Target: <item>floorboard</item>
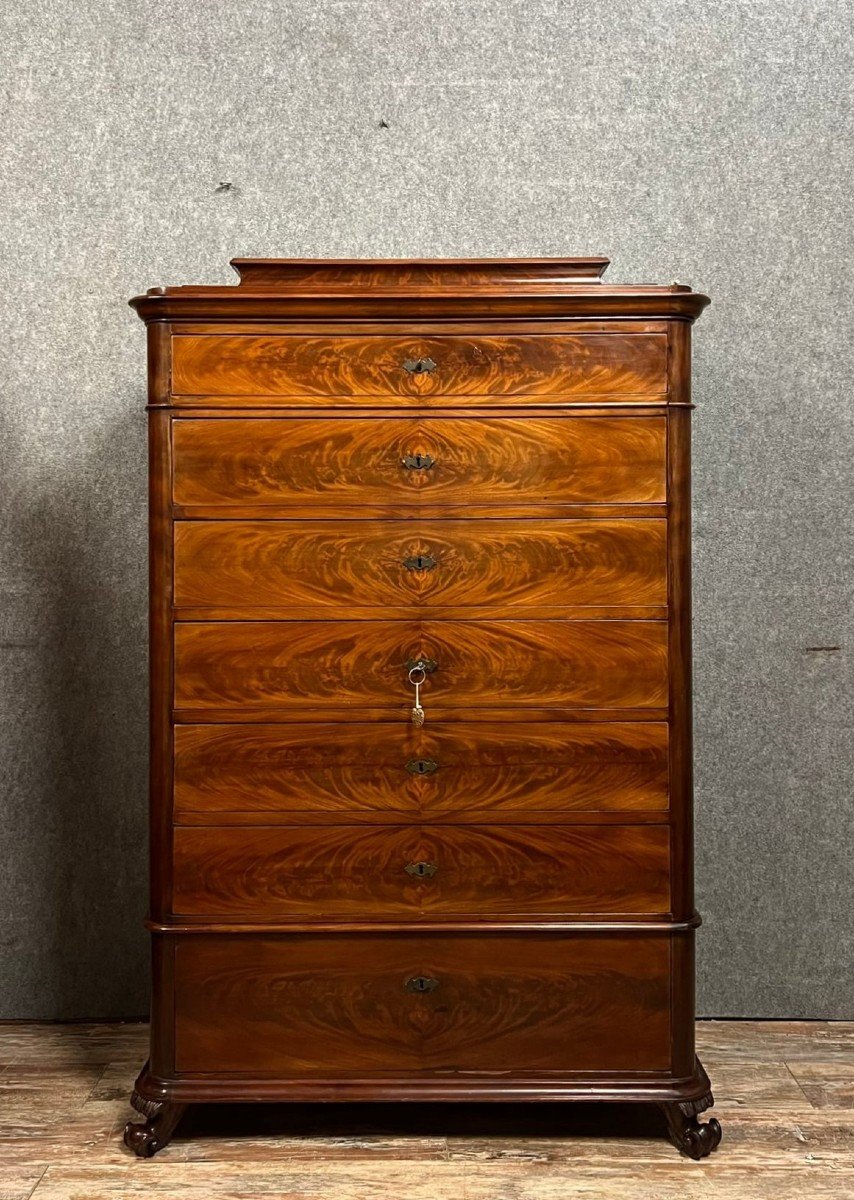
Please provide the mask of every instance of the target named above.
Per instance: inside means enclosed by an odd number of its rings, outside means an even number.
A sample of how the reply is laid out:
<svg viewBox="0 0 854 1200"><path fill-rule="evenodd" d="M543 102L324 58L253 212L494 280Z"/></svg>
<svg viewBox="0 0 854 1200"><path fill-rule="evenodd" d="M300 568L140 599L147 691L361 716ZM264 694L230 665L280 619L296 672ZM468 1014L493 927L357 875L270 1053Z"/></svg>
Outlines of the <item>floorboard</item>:
<svg viewBox="0 0 854 1200"><path fill-rule="evenodd" d="M527 1106L428 1105L228 1106L190 1109L172 1144L152 1161L135 1160L120 1142L133 1080L146 1054L147 1028L133 1024L0 1024L0 1200L209 1200L276 1197L282 1200L598 1200L847 1200L854 1195L854 1022L699 1022L698 1046L712 1080L725 1139L715 1155L699 1164L680 1157L665 1140L658 1110L632 1106L547 1105Z"/></svg>

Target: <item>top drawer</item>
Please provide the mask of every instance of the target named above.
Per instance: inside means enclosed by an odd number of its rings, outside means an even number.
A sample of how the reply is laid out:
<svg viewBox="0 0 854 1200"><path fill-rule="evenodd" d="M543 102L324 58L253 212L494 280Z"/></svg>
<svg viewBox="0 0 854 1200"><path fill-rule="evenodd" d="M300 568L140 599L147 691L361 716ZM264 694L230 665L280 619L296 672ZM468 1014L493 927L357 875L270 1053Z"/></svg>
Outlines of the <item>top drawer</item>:
<svg viewBox="0 0 854 1200"><path fill-rule="evenodd" d="M584 333L571 335L439 336L175 335L172 353L172 392L179 397L325 397L347 398L378 397L411 397L421 402L428 397L503 396L660 395L666 392L666 333Z"/></svg>

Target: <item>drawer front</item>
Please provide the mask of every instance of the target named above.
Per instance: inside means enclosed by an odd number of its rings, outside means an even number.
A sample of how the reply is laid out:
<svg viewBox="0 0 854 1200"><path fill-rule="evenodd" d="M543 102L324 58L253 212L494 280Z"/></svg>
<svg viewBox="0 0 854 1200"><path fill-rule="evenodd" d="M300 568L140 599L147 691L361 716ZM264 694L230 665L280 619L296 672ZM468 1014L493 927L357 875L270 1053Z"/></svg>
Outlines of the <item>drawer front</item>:
<svg viewBox="0 0 854 1200"><path fill-rule="evenodd" d="M480 504L658 502L665 500L665 417L601 417L493 418L336 418L270 418L176 419L173 423L174 497L177 504L265 506L300 501L335 504Z"/></svg>
<svg viewBox="0 0 854 1200"><path fill-rule="evenodd" d="M665 826L510 827L420 826L310 828L180 827L174 831L174 910L175 914L261 921L329 917L526 917L583 914L666 914L669 910L669 829Z"/></svg>
<svg viewBox="0 0 854 1200"><path fill-rule="evenodd" d="M174 802L177 819L204 823L294 823L320 820L358 822L429 820L502 821L541 813L550 819L564 811L661 811L668 807L668 726L664 723L517 723L427 724L420 730L403 722L363 724L223 725L176 726L174 736Z"/></svg>
<svg viewBox="0 0 854 1200"><path fill-rule="evenodd" d="M594 393L661 395L666 392L666 333L612 334L589 333L563 336L535 335L484 337L443 336L433 337L231 335L177 336L172 339L172 388L175 395L356 397L382 395L420 399L427 396L542 395Z"/></svg>
<svg viewBox="0 0 854 1200"><path fill-rule="evenodd" d="M177 1071L189 1073L247 1073L266 1078L339 1078L401 1073L511 1072L527 1076L539 1073L666 1071L670 1064L670 941L657 935L539 934L415 935L190 935L178 941L175 951L175 1054ZM430 991L411 991L421 979Z"/></svg>
<svg viewBox="0 0 854 1200"><path fill-rule="evenodd" d="M498 708L550 707L659 708L667 703L667 627L662 621L511 621L426 621L421 622L341 621L179 623L175 629L175 706L199 710L234 707L244 710L350 709L357 720L361 707L381 708L406 716L414 700L407 678L407 662L424 659L438 663L421 691L425 710L465 709L475 714Z"/></svg>
<svg viewBox="0 0 854 1200"><path fill-rule="evenodd" d="M182 521L175 525L175 603L198 607L233 606L240 608L317 605L324 608L440 605L468 607L493 603L518 606L645 606L666 604L666 524L664 520L481 521L262 522Z"/></svg>

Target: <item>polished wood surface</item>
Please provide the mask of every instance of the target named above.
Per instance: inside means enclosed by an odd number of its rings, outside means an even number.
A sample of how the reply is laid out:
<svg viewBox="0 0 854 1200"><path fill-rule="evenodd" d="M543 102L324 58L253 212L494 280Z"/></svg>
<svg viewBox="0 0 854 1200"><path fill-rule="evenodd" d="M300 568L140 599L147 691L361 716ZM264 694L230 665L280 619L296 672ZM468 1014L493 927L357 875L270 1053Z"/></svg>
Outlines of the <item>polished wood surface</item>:
<svg viewBox="0 0 854 1200"><path fill-rule="evenodd" d="M316 605L332 609L435 605L467 607L490 605L499 596L503 606L523 609L539 606L650 606L666 604L666 523L660 520L580 521L491 521L401 522L302 522L175 522L174 594L176 606L231 606L248 610L258 607Z"/></svg>
<svg viewBox="0 0 854 1200"><path fill-rule="evenodd" d="M229 262L238 274L241 288L254 291L271 290L276 293L293 291L300 295L316 291L325 294L348 290L359 294L367 290L390 288L397 292L403 292L461 288L467 291L496 286L541 286L546 282L559 285L569 280L574 284L599 281L611 261L599 255L585 258L484 259L454 260L417 259L363 260L341 259L279 259L235 258Z"/></svg>
<svg viewBox="0 0 854 1200"><path fill-rule="evenodd" d="M614 288L600 282L604 259L428 263L239 260L239 287L159 289L132 303L150 324L152 693L152 1032L150 1060L137 1079L125 1145L142 1157L162 1150L192 1104L239 1100L629 1100L660 1105L672 1143L690 1158L705 1157L720 1141L708 1077L694 1054L694 913L691 853L689 524L690 322L708 301L682 286ZM408 665L434 659L421 692L427 724L414 727Z"/></svg>
<svg viewBox="0 0 854 1200"><path fill-rule="evenodd" d="M499 937L415 935L405 937L364 933L360 938L190 935L176 945L176 1067L183 1072L205 1072L214 1061L220 1071L299 1076L328 1073L332 1063L338 1076L407 1070L416 1074L494 1070L536 1072L585 1071L666 1071L670 1062L669 939L645 935L568 936L503 934ZM436 990L415 994L405 987L411 979L437 980Z"/></svg>
<svg viewBox="0 0 854 1200"><path fill-rule="evenodd" d="M686 285L609 285L601 281L607 258L568 258L416 260L336 260L331 263L301 260L231 260L241 277L241 286L201 286L157 287L129 301L145 322L174 322L178 329L198 321L214 325L283 322L286 329L299 322L320 320L350 327L363 321L381 321L386 332L391 321L404 328L423 321L506 321L554 318L573 322L604 318L609 323L672 320L692 321L710 301Z"/></svg>
<svg viewBox="0 0 854 1200"><path fill-rule="evenodd" d="M665 723L555 724L509 723L428 724L418 730L409 722L363 725L178 725L175 730L175 815L179 821L218 824L226 818L247 823L318 821L378 822L423 820L472 821L552 820L585 811L596 814L661 813L668 805L668 727Z"/></svg>
<svg viewBox="0 0 854 1200"><path fill-rule="evenodd" d="M173 338L173 390L176 395L286 396L391 394L414 399L427 395L445 395L456 398L489 394L531 395L582 392L654 395L666 392L666 336L662 334L621 335L608 333L559 336L407 336L385 337L193 336L183 335Z"/></svg>
<svg viewBox="0 0 854 1200"><path fill-rule="evenodd" d="M520 916L565 914L660 914L669 912L669 830L664 826L619 826L572 828L560 826L409 826L297 828L178 827L174 836L174 907L175 914L277 921L295 917L361 916L365 917Z"/></svg>
<svg viewBox="0 0 854 1200"><path fill-rule="evenodd" d="M533 706L626 707L655 708L667 703L667 627L661 622L519 621L495 622L418 621L181 623L175 626L175 704L182 709L279 707L283 714L310 706L317 709L352 709L352 719L358 719L360 705L396 710L411 708L413 693L407 678L407 662L428 659L439 664L424 684L422 698L426 710L462 709L479 714L491 709Z"/></svg>
<svg viewBox="0 0 854 1200"><path fill-rule="evenodd" d="M627 417L602 418L550 417L523 421L517 418L449 419L426 417L259 419L184 420L173 423L174 499L179 505L234 504L261 506L298 501L360 504L377 503L508 504L547 503L559 495L563 502L647 502L665 499L665 418ZM404 458L430 455L432 467L406 468Z"/></svg>
<svg viewBox="0 0 854 1200"><path fill-rule="evenodd" d="M142 1195L158 1200L219 1197L372 1200L495 1200L511 1196L518 1200L722 1200L851 1200L854 1182L854 1025L840 1021L699 1021L696 1042L716 1081L714 1114L726 1124L723 1148L700 1168L676 1156L665 1139L663 1117L651 1107L627 1105L358 1103L190 1106L171 1145L150 1162L136 1163L120 1140L124 1121L140 1119L127 1104L137 1065L147 1054L148 1026L134 1023L0 1024L0 1124L3 1141L0 1187L4 1200L125 1200Z"/></svg>

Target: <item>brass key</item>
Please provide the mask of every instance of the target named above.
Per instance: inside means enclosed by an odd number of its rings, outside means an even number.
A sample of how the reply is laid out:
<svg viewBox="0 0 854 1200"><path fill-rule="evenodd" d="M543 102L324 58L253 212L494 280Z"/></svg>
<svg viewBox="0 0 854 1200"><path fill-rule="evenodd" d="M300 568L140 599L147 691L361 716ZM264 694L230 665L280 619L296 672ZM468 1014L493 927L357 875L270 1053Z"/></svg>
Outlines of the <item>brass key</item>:
<svg viewBox="0 0 854 1200"><path fill-rule="evenodd" d="M414 726L419 728L424 725L425 717L424 710L420 702L420 690L426 678L426 672L423 667L416 665L411 668L408 674L408 678L415 690L415 704L411 710L411 718Z"/></svg>

